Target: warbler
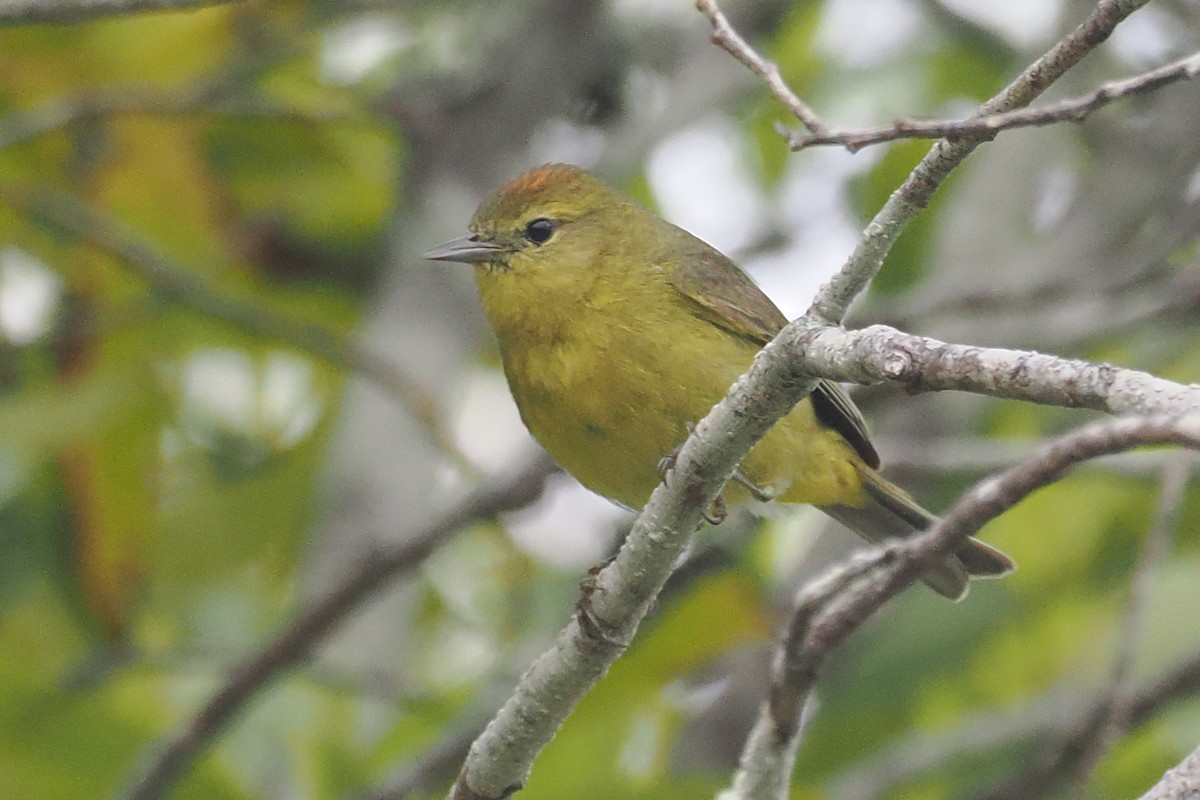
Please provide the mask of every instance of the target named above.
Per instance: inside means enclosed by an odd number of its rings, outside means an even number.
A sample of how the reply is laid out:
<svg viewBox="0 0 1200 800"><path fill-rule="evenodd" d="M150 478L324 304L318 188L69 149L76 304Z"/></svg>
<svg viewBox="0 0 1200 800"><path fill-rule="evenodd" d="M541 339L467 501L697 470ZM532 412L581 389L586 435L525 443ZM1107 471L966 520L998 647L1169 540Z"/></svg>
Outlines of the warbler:
<svg viewBox="0 0 1200 800"><path fill-rule="evenodd" d="M661 218L577 166L550 163L513 179L479 207L465 236L430 249L425 258L472 264L481 302L497 340L507 381L525 425L551 456L586 488L633 509L643 506L661 478L660 463L680 446L690 424L701 419L747 369L756 353L788 320L736 263L693 235ZM840 384L823 380L748 453L724 493L731 503L762 494L782 502L814 504L871 542L910 535L936 522L936 517L879 474L880 461L861 414ZM1004 553L972 538L944 560L926 569L920 578L940 595L957 600L966 594L969 577L999 577L1015 567Z"/></svg>

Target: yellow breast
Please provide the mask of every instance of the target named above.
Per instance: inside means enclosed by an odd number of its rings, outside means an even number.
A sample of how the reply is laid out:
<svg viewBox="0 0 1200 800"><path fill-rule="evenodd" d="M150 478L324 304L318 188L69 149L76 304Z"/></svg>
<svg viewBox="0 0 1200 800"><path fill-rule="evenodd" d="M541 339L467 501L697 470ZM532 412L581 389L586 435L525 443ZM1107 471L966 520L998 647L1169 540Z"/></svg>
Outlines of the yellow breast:
<svg viewBox="0 0 1200 800"><path fill-rule="evenodd" d="M577 282L559 294L553 285L516 280L522 276L477 272L483 304L497 336L508 381L525 425L552 457L589 489L632 508L643 506L660 479L656 465L685 439L688 424L697 422L723 397L734 380L747 369L756 351L752 344L696 317L667 284L642 286L642 298L615 297L592 285L582 292ZM862 500L851 447L835 432L819 425L808 402L801 402L746 458L741 470L755 483L789 502L858 504ZM726 499L736 503L746 495L743 489L730 485ZM645 311L630 318L630 307Z"/></svg>

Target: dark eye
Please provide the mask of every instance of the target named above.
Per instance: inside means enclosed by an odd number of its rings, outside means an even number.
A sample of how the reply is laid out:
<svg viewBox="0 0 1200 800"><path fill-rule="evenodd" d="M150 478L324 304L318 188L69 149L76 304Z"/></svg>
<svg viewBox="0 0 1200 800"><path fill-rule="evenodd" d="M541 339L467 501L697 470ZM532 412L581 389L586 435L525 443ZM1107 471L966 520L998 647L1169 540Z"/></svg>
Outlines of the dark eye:
<svg viewBox="0 0 1200 800"><path fill-rule="evenodd" d="M555 223L548 219L544 218L537 218L526 225L524 233L526 239L535 244L539 245L544 243L553 235L555 228Z"/></svg>

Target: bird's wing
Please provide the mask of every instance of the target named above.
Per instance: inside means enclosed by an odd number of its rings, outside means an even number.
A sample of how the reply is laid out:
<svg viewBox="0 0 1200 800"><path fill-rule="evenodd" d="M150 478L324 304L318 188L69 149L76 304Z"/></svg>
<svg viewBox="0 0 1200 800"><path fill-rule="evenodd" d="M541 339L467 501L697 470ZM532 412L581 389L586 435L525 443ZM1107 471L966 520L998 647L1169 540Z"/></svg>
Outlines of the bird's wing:
<svg viewBox="0 0 1200 800"><path fill-rule="evenodd" d="M681 294L695 305L703 319L761 347L771 340L787 322L786 318L745 272L730 259L698 239L693 239L679 263L671 265L667 272L669 281Z"/></svg>
<svg viewBox="0 0 1200 800"><path fill-rule="evenodd" d="M770 341L787 322L786 318L745 272L731 260L696 238L682 259L668 270L668 281L687 299L692 302L703 319L761 347ZM824 424L840 433L871 468L879 468L881 460L870 439L864 418L842 386L821 378L811 395L816 416Z"/></svg>
<svg viewBox="0 0 1200 800"><path fill-rule="evenodd" d="M821 422L839 432L854 448L866 464L873 469L878 469L881 465L881 459L871 442L865 420L860 411L841 384L821 378L811 395L816 416Z"/></svg>

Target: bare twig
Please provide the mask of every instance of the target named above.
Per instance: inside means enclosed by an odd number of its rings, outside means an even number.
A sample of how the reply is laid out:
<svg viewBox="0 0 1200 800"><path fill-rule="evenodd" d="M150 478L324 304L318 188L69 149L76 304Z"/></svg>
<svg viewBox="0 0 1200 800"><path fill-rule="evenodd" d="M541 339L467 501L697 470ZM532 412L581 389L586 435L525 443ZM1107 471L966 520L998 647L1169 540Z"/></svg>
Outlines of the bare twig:
<svg viewBox="0 0 1200 800"><path fill-rule="evenodd" d="M991 137L1000 131L1023 127L1042 126L1068 121L1081 122L1097 110L1118 99L1154 91L1174 82L1193 79L1200 75L1200 54L1194 54L1166 65L1126 79L1104 83L1094 92L1034 109L1025 108L956 120L898 120L891 125L857 130L829 131L822 133L782 130L790 150L797 151L811 146L828 145L841 145L851 152L856 152L866 146L904 139L976 137Z"/></svg>
<svg viewBox="0 0 1200 800"><path fill-rule="evenodd" d="M201 751L207 748L234 716L279 675L305 658L325 637L371 594L412 570L448 538L474 521L491 519L504 512L527 506L541 494L545 480L555 467L542 454L509 475L485 483L453 509L406 537L402 543L364 557L342 582L289 622L277 637L235 670L221 689L164 744L126 794L127 800L150 800L163 797Z"/></svg>
<svg viewBox="0 0 1200 800"><path fill-rule="evenodd" d="M742 751L732 785L718 796L718 800L753 800L786 797L791 771L804 722L804 710L808 695L790 692L790 687L804 682L811 665L795 657L797 652L794 647L780 646L776 652L771 690L768 702L763 705ZM876 567L876 554L872 551L859 551L838 568L830 570L802 587L797 594L784 640L790 642L804 633L814 617L832 598Z"/></svg>
<svg viewBox="0 0 1200 800"><path fill-rule="evenodd" d="M186 11L234 3L241 0L0 0L0 25L15 25L82 22L98 18L144 12Z"/></svg>
<svg viewBox="0 0 1200 800"><path fill-rule="evenodd" d="M995 132L984 135L938 141L865 228L857 246L841 269L819 292L807 315L834 324L843 319L851 302L861 293L881 268L884 259L905 227L928 202L933 193L951 172L982 143L995 136ZM984 117L1024 106L1044 92L1050 85L1107 39L1118 24L1149 0L1100 0L1093 12L1077 27L1027 68L1002 91L981 106L977 116Z"/></svg>
<svg viewBox="0 0 1200 800"><path fill-rule="evenodd" d="M817 135L827 136L829 131L827 127L810 107L793 92L783 79L777 64L764 58L753 49L732 26L714 0L698 0L696 6L709 20L713 31L711 37L713 42L724 49L753 72L762 78L778 101L803 123L808 130Z"/></svg>
<svg viewBox="0 0 1200 800"><path fill-rule="evenodd" d="M1094 424L1047 444L1038 456L995 477L984 480L967 492L939 522L918 536L872 550L867 557L835 568L820 579L820 585L836 591L803 591L783 642L771 688L771 701L764 706L743 754L728 800L772 800L783 796L777 787L786 787L794 758L801 714L827 656L889 599L909 585L925 567L954 550L968 536L1036 490L1063 477L1073 466L1099 456L1145 445L1174 444L1200 450L1200 412L1180 417L1136 417ZM765 767L776 772L750 775L748 767Z"/></svg>
<svg viewBox="0 0 1200 800"><path fill-rule="evenodd" d="M349 335L314 323L295 321L257 305L225 295L194 271L182 267L142 240L133 232L68 194L44 188L32 191L9 185L0 185L0 200L58 231L66 230L110 256L168 298L257 335L266 336L299 349L335 366L356 372L382 388L416 417L435 444L470 475L475 469L453 439L440 416L439 403L421 385L385 359L362 346Z"/></svg>

